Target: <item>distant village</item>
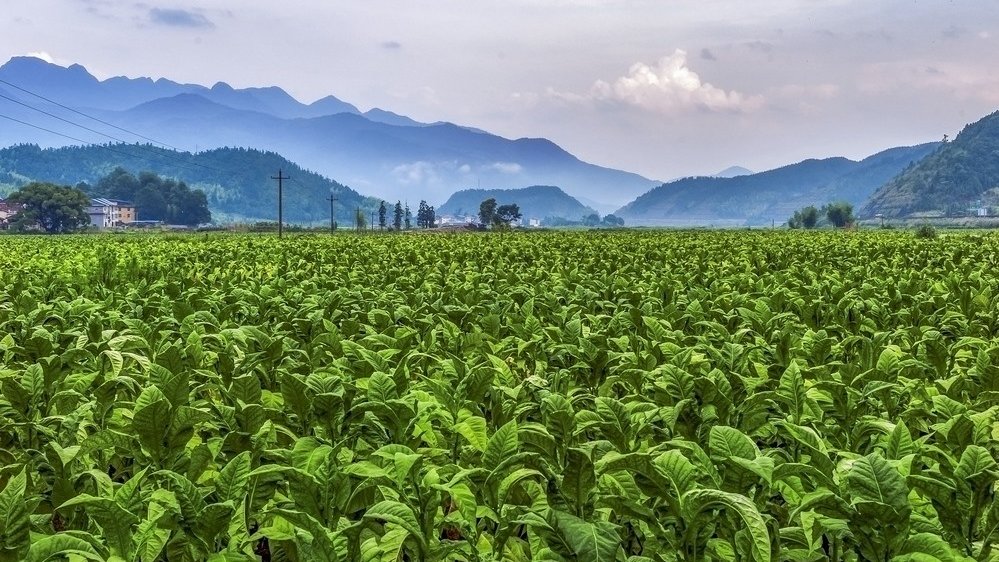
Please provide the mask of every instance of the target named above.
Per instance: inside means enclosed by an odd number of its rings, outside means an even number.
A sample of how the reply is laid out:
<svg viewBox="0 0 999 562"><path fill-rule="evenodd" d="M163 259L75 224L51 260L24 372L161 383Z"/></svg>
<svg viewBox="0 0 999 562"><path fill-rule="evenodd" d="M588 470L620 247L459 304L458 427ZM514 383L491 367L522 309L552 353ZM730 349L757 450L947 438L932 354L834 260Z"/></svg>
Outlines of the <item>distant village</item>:
<svg viewBox="0 0 999 562"><path fill-rule="evenodd" d="M172 229L185 229L189 227L181 225L165 225L161 220L146 221L140 220L138 207L132 202L120 200L101 198L92 198L85 210L90 220L90 227L97 230L110 230L132 228L166 227ZM21 210L23 206L0 199L0 230L6 230L12 217Z"/></svg>

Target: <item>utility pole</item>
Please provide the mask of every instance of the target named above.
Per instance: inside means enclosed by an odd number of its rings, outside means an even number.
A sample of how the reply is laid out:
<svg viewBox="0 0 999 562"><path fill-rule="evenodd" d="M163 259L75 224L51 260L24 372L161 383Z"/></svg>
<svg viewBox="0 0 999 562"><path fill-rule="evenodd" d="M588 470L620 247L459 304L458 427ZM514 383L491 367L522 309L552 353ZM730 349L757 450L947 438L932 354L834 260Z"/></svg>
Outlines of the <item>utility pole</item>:
<svg viewBox="0 0 999 562"><path fill-rule="evenodd" d="M336 229L337 225L335 219L335 202L338 201L338 198L335 191L331 190L330 195L327 199L330 201L330 223L331 235Z"/></svg>
<svg viewBox="0 0 999 562"><path fill-rule="evenodd" d="M371 211L373 212L370 212L370 230L374 231L374 222L375 212Z"/></svg>
<svg viewBox="0 0 999 562"><path fill-rule="evenodd" d="M279 238L283 237L283 181L291 178L287 176L283 176L282 170L280 168L277 176L273 176L270 178L278 181L278 230Z"/></svg>

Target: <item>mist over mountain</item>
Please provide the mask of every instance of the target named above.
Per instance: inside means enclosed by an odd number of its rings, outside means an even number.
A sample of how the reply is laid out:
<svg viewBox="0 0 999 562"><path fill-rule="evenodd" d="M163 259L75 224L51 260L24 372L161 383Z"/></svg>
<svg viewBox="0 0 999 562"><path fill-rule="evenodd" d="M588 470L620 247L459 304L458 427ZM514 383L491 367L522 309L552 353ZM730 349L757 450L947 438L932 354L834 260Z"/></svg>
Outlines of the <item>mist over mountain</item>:
<svg viewBox="0 0 999 562"><path fill-rule="evenodd" d="M516 189L527 185L561 185L567 192L610 205L621 205L657 184L639 175L585 163L546 139L510 139L449 123L424 123L378 108L362 113L355 106L331 96L304 105L278 87L236 89L222 82L210 87L161 79L115 77L101 82L78 64L66 68L29 57L17 57L0 67L0 79L94 116L125 129L190 152L222 147L248 147L276 153L365 193L387 199L442 200L461 187L477 184ZM0 100L0 113L88 142L103 143L112 140L4 100ZM16 123L6 123L0 131L0 146L34 142L44 147L64 146L78 141ZM44 102L0 82L1 93L130 143L137 138Z"/></svg>
<svg viewBox="0 0 999 562"><path fill-rule="evenodd" d="M720 177L702 177L686 178L663 184L615 212L632 224L727 224L731 225L783 223L795 210L808 205L818 206L835 201L846 201L856 206L861 205L876 189L913 163L922 159L937 149L940 143L929 143L910 147L901 147L882 151L858 162L844 158L811 159L765 172L728 178Z"/></svg>
<svg viewBox="0 0 999 562"><path fill-rule="evenodd" d="M481 203L486 199L495 198L498 205L518 204L524 219L542 219L555 217L570 220L578 220L597 211L581 203L556 186L533 186L519 189L469 189L456 192L436 210L439 215L477 215Z"/></svg>

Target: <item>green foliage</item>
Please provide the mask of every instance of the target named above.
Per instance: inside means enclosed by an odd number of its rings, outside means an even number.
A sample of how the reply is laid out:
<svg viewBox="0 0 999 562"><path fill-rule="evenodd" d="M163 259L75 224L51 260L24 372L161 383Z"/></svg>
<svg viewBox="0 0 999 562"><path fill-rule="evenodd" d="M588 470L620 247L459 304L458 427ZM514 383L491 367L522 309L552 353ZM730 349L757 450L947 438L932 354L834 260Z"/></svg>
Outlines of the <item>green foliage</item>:
<svg viewBox="0 0 999 562"><path fill-rule="evenodd" d="M788 227L795 229L799 228L812 229L817 225L819 216L819 211L816 207L809 205L799 210L795 211L794 215L788 220Z"/></svg>
<svg viewBox="0 0 999 562"><path fill-rule="evenodd" d="M915 238L927 239L932 239L938 236L937 230L930 224L921 224L916 227L914 234Z"/></svg>
<svg viewBox="0 0 999 562"><path fill-rule="evenodd" d="M861 216L872 216L878 212L890 217L906 216L913 213L933 211L963 215L992 189L999 185L999 161L995 156L999 148L999 112L995 112L965 127L953 141L941 144L937 150L921 161L912 164L875 192L860 212Z"/></svg>
<svg viewBox="0 0 999 562"><path fill-rule="evenodd" d="M983 267L999 249L999 235L953 235L927 246L904 232L860 231L851 236L780 231L720 232L608 232L421 236L250 235L6 237L0 263L0 560L211 561L587 560L616 562L730 560L994 560L999 518L995 494L999 473L999 279Z"/></svg>
<svg viewBox="0 0 999 562"><path fill-rule="evenodd" d="M854 220L853 213L853 207L850 203L844 202L826 204L823 208L824 213L828 221L836 228L842 228L853 224ZM803 226L805 221L803 217Z"/></svg>
<svg viewBox="0 0 999 562"><path fill-rule="evenodd" d="M519 221L522 217L518 204L513 203L497 206L493 221L494 226L506 226L513 222Z"/></svg>
<svg viewBox="0 0 999 562"><path fill-rule="evenodd" d="M12 230L24 230L38 227L49 233L65 233L74 231L86 226L91 222L86 210L90 199L79 189L47 183L31 182L10 195L7 202L23 207L9 220Z"/></svg>
<svg viewBox="0 0 999 562"><path fill-rule="evenodd" d="M478 215L480 224L488 226L493 224L495 220L497 205L496 199L491 197L484 200L480 203Z"/></svg>
<svg viewBox="0 0 999 562"><path fill-rule="evenodd" d="M138 207L141 220L155 220L167 223L194 226L210 222L211 215L205 193L199 189L191 190L185 182L162 178L153 172L142 172L136 177L119 166L88 190L92 196L130 201Z"/></svg>

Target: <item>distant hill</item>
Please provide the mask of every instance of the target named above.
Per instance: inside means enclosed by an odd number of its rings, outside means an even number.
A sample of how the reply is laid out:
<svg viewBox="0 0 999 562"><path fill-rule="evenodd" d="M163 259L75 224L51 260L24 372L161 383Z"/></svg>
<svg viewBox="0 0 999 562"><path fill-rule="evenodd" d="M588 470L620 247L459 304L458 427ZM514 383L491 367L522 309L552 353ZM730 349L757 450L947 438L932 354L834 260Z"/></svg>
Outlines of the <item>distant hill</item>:
<svg viewBox="0 0 999 562"><path fill-rule="evenodd" d="M754 173L750 170L746 168L739 166L731 166L713 175L713 177L729 178L741 176L750 175Z"/></svg>
<svg viewBox="0 0 999 562"><path fill-rule="evenodd" d="M520 189L469 189L456 192L442 205L437 210L437 215L477 215L482 201L494 197L499 205L515 203L519 206L524 219L536 218L540 219L555 217L571 220L578 220L597 211L584 205L557 187L551 186L533 186Z"/></svg>
<svg viewBox="0 0 999 562"><path fill-rule="evenodd" d="M447 123L422 123L377 107L362 114L356 107L331 95L306 106L277 87L236 89L222 82L210 87L164 80L117 78L100 81L78 65L65 68L38 59L17 57L0 67L0 78L136 133L188 151L225 147L246 147L279 153L317 172L386 199L443 200L455 190L477 183L512 189L527 185L558 185L570 193L618 207L657 184L636 174L585 163L547 139L508 139L479 130ZM104 143L110 140L1 99L0 106L5 114L89 142ZM79 142L20 124L4 122L0 130L0 147L29 142L52 148ZM0 93L25 101L130 143L137 138L42 102L0 82Z"/></svg>
<svg viewBox="0 0 999 562"><path fill-rule="evenodd" d="M995 112L964 128L953 141L944 144L932 154L910 167L876 191L859 212L860 216L872 216L880 212L888 217L901 217L915 213L928 213L963 214L970 207L979 203L996 205L999 195L999 112Z"/></svg>
<svg viewBox="0 0 999 562"><path fill-rule="evenodd" d="M45 181L71 185L81 182L92 184L119 166L134 174L149 170L163 176L184 181L193 189L202 189L206 194L210 209L217 220L274 221L277 217L277 183L270 178L280 169L291 179L283 184L284 219L289 222L322 224L329 220L329 197L331 190L337 190L337 221L342 224L352 224L354 210L359 207L368 212L377 210L378 200L361 195L356 191L323 176L305 169L275 153L255 150L227 148L215 149L196 154L185 153L144 145L119 145L42 149L34 145L21 145L0 150L0 190L7 191L31 181Z"/></svg>
<svg viewBox="0 0 999 562"><path fill-rule="evenodd" d="M890 149L856 162L845 158L812 159L764 172L731 178L709 177L686 178L662 185L641 196L615 213L633 224L767 224L772 221L783 222L797 209L809 205L817 205L843 200L858 207L880 186L913 162L919 161L934 150L940 143L930 143L916 146Z"/></svg>

